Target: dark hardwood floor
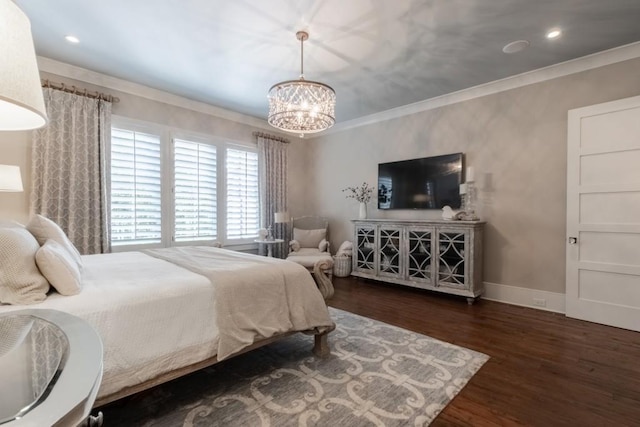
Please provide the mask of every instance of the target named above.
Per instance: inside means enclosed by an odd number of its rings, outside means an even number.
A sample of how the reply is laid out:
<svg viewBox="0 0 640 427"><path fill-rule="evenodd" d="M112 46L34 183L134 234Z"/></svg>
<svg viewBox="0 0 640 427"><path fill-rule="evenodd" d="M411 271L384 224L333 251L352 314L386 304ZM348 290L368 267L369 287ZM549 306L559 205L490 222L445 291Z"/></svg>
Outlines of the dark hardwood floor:
<svg viewBox="0 0 640 427"><path fill-rule="evenodd" d="M522 425L549 426L640 426L640 333L615 328L568 318L564 315L484 300L480 300L470 307L463 298L354 278L334 278L335 296L328 302L331 306L401 327L487 354L491 358L435 420L432 426L466 425L473 426L499 426Z"/></svg>

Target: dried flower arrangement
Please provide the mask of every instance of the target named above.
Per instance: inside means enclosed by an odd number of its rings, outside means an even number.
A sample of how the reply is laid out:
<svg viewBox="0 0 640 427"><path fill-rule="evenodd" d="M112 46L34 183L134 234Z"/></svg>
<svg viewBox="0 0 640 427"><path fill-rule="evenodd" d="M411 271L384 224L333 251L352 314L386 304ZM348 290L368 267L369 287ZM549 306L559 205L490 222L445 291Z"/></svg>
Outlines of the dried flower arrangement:
<svg viewBox="0 0 640 427"><path fill-rule="evenodd" d="M374 189L374 187L369 186L369 184L363 181L362 185L355 187L348 187L342 190L342 192L347 192L346 199L352 198L361 203L368 203L371 199Z"/></svg>

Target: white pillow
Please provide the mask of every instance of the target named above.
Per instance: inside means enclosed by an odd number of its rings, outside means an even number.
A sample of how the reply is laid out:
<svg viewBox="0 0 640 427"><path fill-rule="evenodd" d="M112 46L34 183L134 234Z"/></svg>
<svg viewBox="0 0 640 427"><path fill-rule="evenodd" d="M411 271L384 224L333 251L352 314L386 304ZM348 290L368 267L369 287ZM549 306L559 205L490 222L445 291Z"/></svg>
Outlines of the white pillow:
<svg viewBox="0 0 640 427"><path fill-rule="evenodd" d="M40 245L44 245L47 240L51 239L56 241L66 250L67 250L72 258L76 263L79 269L82 270L83 264L80 254L73 244L68 238L62 229L53 221L41 215L37 215L32 216L26 228L34 235Z"/></svg>
<svg viewBox="0 0 640 427"><path fill-rule="evenodd" d="M17 304L34 304L44 300L49 289L49 283L40 273L35 261L35 255L39 248L39 244L31 233L25 228L13 226L11 227L0 228L0 303Z"/></svg>
<svg viewBox="0 0 640 427"><path fill-rule="evenodd" d="M298 241L294 240L291 240L289 244L291 251L296 252L300 250L300 244Z"/></svg>
<svg viewBox="0 0 640 427"><path fill-rule="evenodd" d="M55 240L49 239L45 243L36 253L35 257L37 265L41 272L53 287L61 294L67 296L78 294L81 289L81 273L76 263L66 249Z"/></svg>
<svg viewBox="0 0 640 427"><path fill-rule="evenodd" d="M326 252L328 248L329 244L329 242L325 239L323 238L320 242L318 248L320 251L321 252Z"/></svg>
<svg viewBox="0 0 640 427"><path fill-rule="evenodd" d="M307 230L295 228L293 230L293 239L299 242L301 248L317 248L322 240L326 238L326 229L319 229Z"/></svg>
<svg viewBox="0 0 640 427"><path fill-rule="evenodd" d="M348 241L346 241L341 244L336 253L336 256L351 256L352 254L353 246L352 242Z"/></svg>

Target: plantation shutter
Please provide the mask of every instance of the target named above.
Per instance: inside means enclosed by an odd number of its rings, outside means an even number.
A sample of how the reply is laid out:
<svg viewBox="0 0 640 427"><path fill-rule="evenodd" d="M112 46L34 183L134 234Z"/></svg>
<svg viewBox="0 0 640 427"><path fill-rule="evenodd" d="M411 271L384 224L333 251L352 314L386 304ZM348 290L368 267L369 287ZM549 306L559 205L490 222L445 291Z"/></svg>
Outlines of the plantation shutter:
<svg viewBox="0 0 640 427"><path fill-rule="evenodd" d="M227 239L244 239L257 237L259 226L259 199L258 176L258 152L235 148L227 148L226 153L227 212Z"/></svg>
<svg viewBox="0 0 640 427"><path fill-rule="evenodd" d="M111 149L111 240L113 245L155 243L161 242L161 163L160 136L121 129L112 128Z"/></svg>
<svg viewBox="0 0 640 427"><path fill-rule="evenodd" d="M187 141L174 138L174 185L175 219L174 237L175 241L185 241L215 239L217 234L217 155L215 146Z"/></svg>

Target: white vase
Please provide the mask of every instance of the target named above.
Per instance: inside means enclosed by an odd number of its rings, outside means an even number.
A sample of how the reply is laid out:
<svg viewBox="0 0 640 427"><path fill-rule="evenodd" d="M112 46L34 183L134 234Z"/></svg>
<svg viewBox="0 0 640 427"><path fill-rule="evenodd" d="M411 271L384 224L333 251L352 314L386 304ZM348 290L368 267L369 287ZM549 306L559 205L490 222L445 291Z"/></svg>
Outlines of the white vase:
<svg viewBox="0 0 640 427"><path fill-rule="evenodd" d="M367 217L367 207L366 203L362 202L360 202L359 211L359 219L366 219Z"/></svg>

